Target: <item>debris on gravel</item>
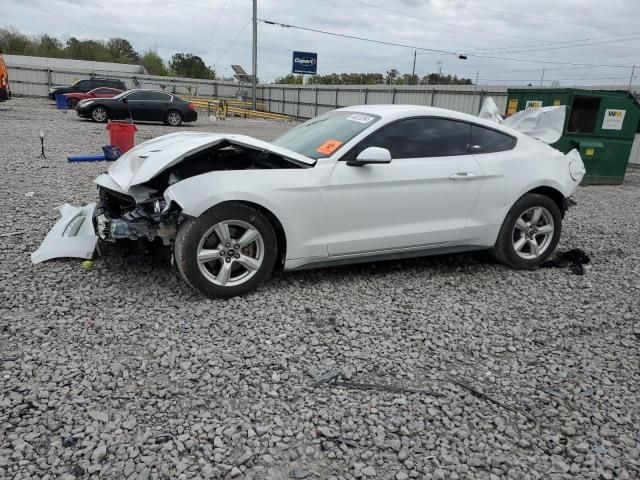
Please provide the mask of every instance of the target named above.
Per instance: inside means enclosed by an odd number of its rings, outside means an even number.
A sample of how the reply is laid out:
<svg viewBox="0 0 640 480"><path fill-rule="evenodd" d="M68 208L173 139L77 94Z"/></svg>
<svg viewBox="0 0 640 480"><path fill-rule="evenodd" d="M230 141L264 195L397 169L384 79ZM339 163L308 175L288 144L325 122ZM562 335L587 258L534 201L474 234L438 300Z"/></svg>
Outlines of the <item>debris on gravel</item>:
<svg viewBox="0 0 640 480"><path fill-rule="evenodd" d="M98 152L108 139L103 125L81 120L71 111L58 111L45 99L14 98L0 114L0 182L4 206L0 222L0 478L183 479L489 479L640 478L640 247L640 173L629 173L624 185L580 187L575 196L578 203L566 216L559 250L583 249L592 260L581 277L565 269L511 270L495 263L484 252L278 274L252 294L228 300L207 300L188 287L165 259L115 252L94 259L92 268L83 268L81 260L56 260L33 266L29 258L56 219L55 207L66 202L79 205L95 200L94 177L108 168L107 163L67 163L66 155ZM271 140L292 124L234 119L213 124L204 119L177 131L230 131ZM138 142L177 130L163 125L139 123ZM332 372L335 382L316 383L318 372ZM40 158L39 131L45 131L46 160ZM349 388L349 384L394 386L396 388ZM443 396L423 395L418 391L436 391Z"/></svg>

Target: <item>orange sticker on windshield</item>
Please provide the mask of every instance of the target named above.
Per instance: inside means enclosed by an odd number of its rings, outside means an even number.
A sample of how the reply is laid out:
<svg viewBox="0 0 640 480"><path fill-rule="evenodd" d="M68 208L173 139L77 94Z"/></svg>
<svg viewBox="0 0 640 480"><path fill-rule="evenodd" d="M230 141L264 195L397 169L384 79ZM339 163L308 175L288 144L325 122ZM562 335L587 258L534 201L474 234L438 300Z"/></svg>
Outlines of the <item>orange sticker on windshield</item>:
<svg viewBox="0 0 640 480"><path fill-rule="evenodd" d="M327 155L329 155L335 151L337 149L343 144L343 142L338 140L328 140L324 143L320 146L321 147L316 148L316 152Z"/></svg>

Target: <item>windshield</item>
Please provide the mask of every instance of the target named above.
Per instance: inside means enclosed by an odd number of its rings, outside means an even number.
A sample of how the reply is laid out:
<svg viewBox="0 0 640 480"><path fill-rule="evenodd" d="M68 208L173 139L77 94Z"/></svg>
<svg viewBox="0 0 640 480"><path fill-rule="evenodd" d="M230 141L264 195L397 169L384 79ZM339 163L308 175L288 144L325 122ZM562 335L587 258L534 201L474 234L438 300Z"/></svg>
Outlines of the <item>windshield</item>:
<svg viewBox="0 0 640 480"><path fill-rule="evenodd" d="M332 111L308 121L294 128L271 143L291 150L303 155L316 159L329 156L344 144L379 120L380 116L350 111Z"/></svg>
<svg viewBox="0 0 640 480"><path fill-rule="evenodd" d="M111 98L118 99L119 99L123 97L127 94L131 92L129 91L125 91Z"/></svg>

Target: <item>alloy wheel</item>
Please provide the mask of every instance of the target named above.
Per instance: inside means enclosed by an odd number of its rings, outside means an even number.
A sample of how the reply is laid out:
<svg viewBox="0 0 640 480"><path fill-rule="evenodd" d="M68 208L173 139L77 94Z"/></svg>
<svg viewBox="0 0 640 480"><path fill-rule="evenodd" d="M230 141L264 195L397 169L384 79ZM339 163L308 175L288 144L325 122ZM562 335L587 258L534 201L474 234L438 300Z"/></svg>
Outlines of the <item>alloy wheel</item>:
<svg viewBox="0 0 640 480"><path fill-rule="evenodd" d="M265 251L264 241L258 230L248 223L238 220L227 220L218 223L205 232L200 241L197 250L198 267L207 280L219 286L229 287L243 284L253 277L262 265Z"/></svg>
<svg viewBox="0 0 640 480"><path fill-rule="evenodd" d="M102 107L97 107L93 109L92 114L92 118L97 122L104 122L107 118L107 110Z"/></svg>
<svg viewBox="0 0 640 480"><path fill-rule="evenodd" d="M555 229L553 217L551 213L544 207L533 207L523 212L518 218L513 229L512 239L515 252L523 259L532 260L537 258L544 254L552 242Z"/></svg>
<svg viewBox="0 0 640 480"><path fill-rule="evenodd" d="M175 112L170 112L167 116L167 121L170 125L175 126L179 125L181 122L181 117L179 113Z"/></svg>

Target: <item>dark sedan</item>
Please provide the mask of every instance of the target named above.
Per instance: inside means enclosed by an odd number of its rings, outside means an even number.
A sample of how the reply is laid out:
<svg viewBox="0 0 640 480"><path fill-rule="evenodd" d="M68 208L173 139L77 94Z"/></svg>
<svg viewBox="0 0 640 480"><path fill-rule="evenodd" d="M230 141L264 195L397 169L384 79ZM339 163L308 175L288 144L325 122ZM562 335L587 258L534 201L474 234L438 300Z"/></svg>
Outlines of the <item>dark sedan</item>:
<svg viewBox="0 0 640 480"><path fill-rule="evenodd" d="M138 121L161 121L171 126L178 126L183 122L192 122L197 120L197 113L194 106L176 95L156 90L130 90L112 98L82 100L76 107L77 113L80 117L89 118L97 122L105 122L110 119L117 120L130 119Z"/></svg>

